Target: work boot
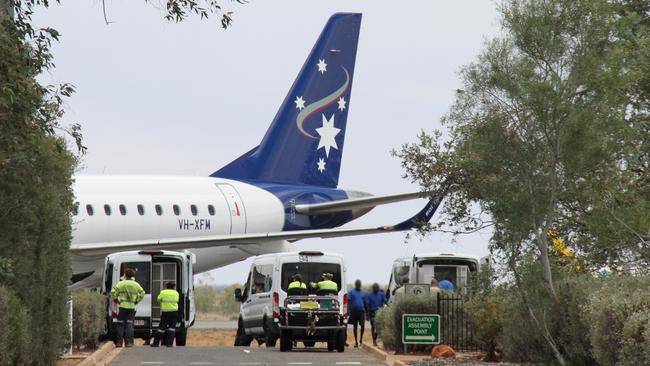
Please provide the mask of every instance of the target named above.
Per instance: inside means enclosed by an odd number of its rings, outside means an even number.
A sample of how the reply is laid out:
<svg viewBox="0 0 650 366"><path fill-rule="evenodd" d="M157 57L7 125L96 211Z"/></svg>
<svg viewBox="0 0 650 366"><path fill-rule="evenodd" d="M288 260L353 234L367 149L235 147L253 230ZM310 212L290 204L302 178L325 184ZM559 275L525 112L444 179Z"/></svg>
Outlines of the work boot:
<svg viewBox="0 0 650 366"><path fill-rule="evenodd" d="M125 347L127 348L131 348L133 347L133 343L126 343Z"/></svg>

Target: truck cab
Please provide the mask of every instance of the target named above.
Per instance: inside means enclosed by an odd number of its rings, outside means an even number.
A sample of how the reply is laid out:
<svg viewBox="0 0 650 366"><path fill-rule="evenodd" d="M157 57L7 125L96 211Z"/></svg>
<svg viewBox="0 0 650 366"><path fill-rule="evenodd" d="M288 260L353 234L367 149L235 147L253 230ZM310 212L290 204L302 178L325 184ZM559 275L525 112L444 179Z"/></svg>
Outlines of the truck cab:
<svg viewBox="0 0 650 366"><path fill-rule="evenodd" d="M481 262L485 260L475 256L466 254L443 252L438 253L427 253L417 254L412 257L397 258L393 264L389 282L388 297L393 297L396 291L407 283L416 284L428 284L435 278L439 282L445 278L454 285L455 291L465 294L469 291L469 280L472 275L477 273L480 269Z"/></svg>
<svg viewBox="0 0 650 366"><path fill-rule="evenodd" d="M167 282L174 282L180 295L179 306L179 321L176 326L176 345L181 346L186 345L187 329L193 325L195 318L195 311L192 264L196 261L194 254L188 251L180 252L161 250L143 250L114 253L107 256L105 260L101 292L108 296L107 311L107 326L109 339L114 340L115 336L115 323L117 319L119 303L117 299L111 298L111 290L124 276L126 269L130 268L135 270L135 281L141 285L145 292L144 299L137 305L134 323L134 337L147 340L153 336L159 324L161 315L161 308L156 298Z"/></svg>

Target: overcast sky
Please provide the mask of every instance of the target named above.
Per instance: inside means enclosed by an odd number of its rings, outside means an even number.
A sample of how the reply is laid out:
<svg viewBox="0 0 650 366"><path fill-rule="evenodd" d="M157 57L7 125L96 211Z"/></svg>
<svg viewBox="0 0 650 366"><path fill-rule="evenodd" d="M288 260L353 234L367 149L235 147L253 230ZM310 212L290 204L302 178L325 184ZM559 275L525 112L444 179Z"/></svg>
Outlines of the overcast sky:
<svg viewBox="0 0 650 366"><path fill-rule="evenodd" d="M388 153L404 143L413 142L420 131L441 128L439 118L446 113L460 84L457 71L479 53L485 40L497 34L498 26L494 2L481 0L373 1L252 0L243 6L226 0L223 5L235 13L232 27L224 31L213 21L192 19L179 25L163 20L159 6L138 1L106 0L109 25L104 23L100 1L63 1L37 13L36 24L53 26L62 33L61 42L54 46L56 69L41 78L45 83L72 82L78 91L67 103L66 123L81 122L88 151L79 174L160 174L206 176L258 144L330 14L337 12L363 12L363 16L339 187L379 194L407 192L419 189L402 178L400 162ZM311 239L298 242L299 248L338 252L347 256L348 278L387 283L394 258L423 252L450 251L486 255L490 231L458 237L435 232L423 240L412 239L406 244L402 233L333 239ZM421 200L380 207L346 226L375 226L397 223L417 212L426 202ZM211 283L226 284L244 280L251 260L210 271Z"/></svg>

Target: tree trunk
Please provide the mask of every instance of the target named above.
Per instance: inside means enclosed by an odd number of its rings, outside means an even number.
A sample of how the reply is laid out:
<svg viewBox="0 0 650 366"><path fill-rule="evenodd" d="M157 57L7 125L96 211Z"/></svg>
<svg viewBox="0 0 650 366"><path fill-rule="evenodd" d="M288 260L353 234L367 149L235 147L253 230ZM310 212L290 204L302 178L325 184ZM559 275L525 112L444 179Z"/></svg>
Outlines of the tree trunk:
<svg viewBox="0 0 650 366"><path fill-rule="evenodd" d="M548 253L548 247L547 228L542 227L537 230L536 237L537 246L540 252L540 261L542 265L543 271L544 281L544 285L551 298L556 305L560 305L560 302L554 287L553 278Z"/></svg>

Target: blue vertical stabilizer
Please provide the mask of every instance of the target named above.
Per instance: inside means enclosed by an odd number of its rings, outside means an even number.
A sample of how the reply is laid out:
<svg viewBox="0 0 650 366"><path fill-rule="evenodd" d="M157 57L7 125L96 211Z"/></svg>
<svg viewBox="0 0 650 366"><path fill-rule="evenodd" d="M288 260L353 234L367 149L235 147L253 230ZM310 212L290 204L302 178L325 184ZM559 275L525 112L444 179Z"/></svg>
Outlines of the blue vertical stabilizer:
<svg viewBox="0 0 650 366"><path fill-rule="evenodd" d="M280 183L317 185L327 187L336 187L338 182L344 143L361 19L361 14L345 13L336 13L328 21L259 146L251 150L226 166L210 175L212 176L238 180L250 180Z"/></svg>

